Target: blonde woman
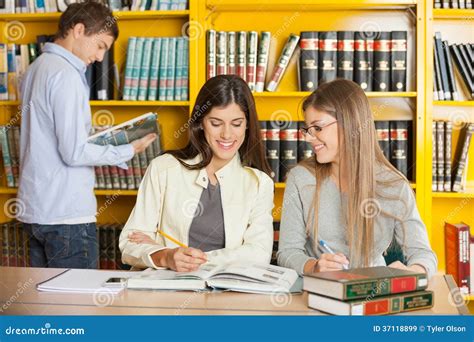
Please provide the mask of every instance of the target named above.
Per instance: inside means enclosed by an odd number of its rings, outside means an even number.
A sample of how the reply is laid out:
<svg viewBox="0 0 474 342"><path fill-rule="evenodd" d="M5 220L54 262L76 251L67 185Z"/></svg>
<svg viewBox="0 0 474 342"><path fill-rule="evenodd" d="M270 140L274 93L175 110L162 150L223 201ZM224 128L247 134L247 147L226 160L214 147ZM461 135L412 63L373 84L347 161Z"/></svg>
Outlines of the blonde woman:
<svg viewBox="0 0 474 342"><path fill-rule="evenodd" d="M387 161L378 144L368 99L362 89L354 82L340 79L322 85L304 101L303 106L306 127L301 130L314 150L315 156L302 162L289 173L284 196L278 256L279 265L295 269L298 273L329 271L347 268L385 265L384 254L394 240L399 243L404 253L406 264L396 261L388 266L416 271L425 272L431 277L437 270L437 259L430 247L425 226L420 218L413 192L406 178Z"/></svg>

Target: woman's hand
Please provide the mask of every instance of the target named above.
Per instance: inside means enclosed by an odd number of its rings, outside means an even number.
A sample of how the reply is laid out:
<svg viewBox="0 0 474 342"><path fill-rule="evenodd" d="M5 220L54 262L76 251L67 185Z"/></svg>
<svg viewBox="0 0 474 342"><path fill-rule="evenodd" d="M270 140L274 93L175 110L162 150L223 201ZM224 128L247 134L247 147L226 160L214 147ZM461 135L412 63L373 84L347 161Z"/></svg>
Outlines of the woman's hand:
<svg viewBox="0 0 474 342"><path fill-rule="evenodd" d="M314 270L316 272L335 271L344 269L344 265L349 266L349 261L344 254L340 253L335 254L323 253L319 259Z"/></svg>
<svg viewBox="0 0 474 342"><path fill-rule="evenodd" d="M134 243L141 244L158 244L157 242L148 235L144 233L134 231L136 232L131 232L128 236L129 241Z"/></svg>
<svg viewBox="0 0 474 342"><path fill-rule="evenodd" d="M404 270L408 270L419 273L427 273L426 268L418 264L415 264L408 266L399 261L396 261L387 266L394 268Z"/></svg>
<svg viewBox="0 0 474 342"><path fill-rule="evenodd" d="M199 249L187 247L178 247L180 248L170 249L166 250L166 267L179 272L187 272L196 271L199 267L201 265L207 262L207 257L205 253Z"/></svg>

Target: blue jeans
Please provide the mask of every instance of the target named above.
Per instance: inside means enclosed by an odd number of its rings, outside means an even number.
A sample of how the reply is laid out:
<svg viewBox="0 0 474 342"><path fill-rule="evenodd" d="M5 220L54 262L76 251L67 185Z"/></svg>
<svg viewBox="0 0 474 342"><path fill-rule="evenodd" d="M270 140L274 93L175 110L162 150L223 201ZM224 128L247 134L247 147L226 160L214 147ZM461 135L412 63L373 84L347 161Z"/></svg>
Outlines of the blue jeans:
<svg viewBox="0 0 474 342"><path fill-rule="evenodd" d="M24 224L24 229L28 233L30 249L30 263L32 267L69 268L95 269L98 265L98 245L95 222L85 224L63 225Z"/></svg>

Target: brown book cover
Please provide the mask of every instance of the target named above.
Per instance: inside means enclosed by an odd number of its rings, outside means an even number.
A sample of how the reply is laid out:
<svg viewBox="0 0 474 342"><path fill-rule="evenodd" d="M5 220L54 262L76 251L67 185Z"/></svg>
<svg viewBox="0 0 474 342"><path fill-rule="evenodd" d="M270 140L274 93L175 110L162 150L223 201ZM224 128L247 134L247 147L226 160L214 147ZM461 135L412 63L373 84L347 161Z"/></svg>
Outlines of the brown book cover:
<svg viewBox="0 0 474 342"><path fill-rule="evenodd" d="M407 270L403 270L392 268L385 266L376 266L378 267L358 268L338 271L318 272L304 275L304 282L303 289L307 291L342 300L346 300L360 298L364 298L368 296L380 296L405 292L418 291L426 289L428 282L426 273L419 273Z"/></svg>
<svg viewBox="0 0 474 342"><path fill-rule="evenodd" d="M456 224L451 224L447 222L445 224L445 246L446 268L446 273L452 275L462 294L469 294L470 272L469 244L470 238L470 227L464 223Z"/></svg>
<svg viewBox="0 0 474 342"><path fill-rule="evenodd" d="M474 123L470 123L465 125L461 130L454 158L453 164L453 168L452 177L454 182L452 189L454 192L458 192L462 191L462 179L464 170L466 166L466 161L472 136L474 132Z"/></svg>

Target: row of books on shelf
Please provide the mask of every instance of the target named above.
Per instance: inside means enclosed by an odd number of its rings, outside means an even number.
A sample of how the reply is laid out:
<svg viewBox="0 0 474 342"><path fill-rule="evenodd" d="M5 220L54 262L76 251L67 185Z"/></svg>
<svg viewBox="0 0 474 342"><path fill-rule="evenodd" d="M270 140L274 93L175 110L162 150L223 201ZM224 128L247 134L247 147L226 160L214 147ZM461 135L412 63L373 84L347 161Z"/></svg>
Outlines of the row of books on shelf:
<svg viewBox="0 0 474 342"><path fill-rule="evenodd" d="M288 171L300 161L309 158L314 155L312 147L304 138L301 128L305 126L305 122L287 121L260 121L261 129L261 135L266 147L266 158L272 170L272 174L274 182L284 182ZM409 179L411 178L411 171L412 155L411 151L412 129L412 121L375 121L377 136L379 144L386 158L402 173Z"/></svg>
<svg viewBox="0 0 474 342"><path fill-rule="evenodd" d="M43 47L46 42L51 41L53 36L47 35L38 35L36 43L22 44L6 44L0 43L0 100L19 100L19 88L22 77L31 63L40 55Z"/></svg>
<svg viewBox="0 0 474 342"><path fill-rule="evenodd" d="M474 76L473 72L474 56L474 44L470 43L466 44L449 44L447 40L443 40L440 32L436 32L434 39L434 77L433 81L434 85L433 96L434 100L459 100L460 96L456 83L457 73L462 81L467 90L470 99L474 99ZM457 72L453 65L456 65Z"/></svg>
<svg viewBox="0 0 474 342"><path fill-rule="evenodd" d="M365 91L406 91L407 31L378 32L330 31L304 31L299 35L291 34L288 39L271 73L267 76L272 39L270 32L261 32L251 31L228 32L222 31L208 30L206 36L207 42L206 71L207 79L219 74L236 74L246 81L252 91L259 92L266 90L271 92L276 91L281 80L287 69L294 54L299 54L298 63L299 91L313 91L320 84L339 78L352 80L359 84Z"/></svg>
<svg viewBox="0 0 474 342"><path fill-rule="evenodd" d="M161 153L160 136L160 130L157 123L157 113L146 113L119 125L113 127L107 126L94 126L92 133L94 134L88 138L88 142L100 145L106 145L111 144L116 146L129 143L150 133L155 133L158 135L157 139L142 152L134 155L132 159L127 162L127 170L114 166L95 166L95 172L96 176L95 181L95 188L100 189L131 190L138 189L143 176L150 162ZM7 187L18 187L19 181L20 131L20 126L0 126L0 145L2 152L2 156Z"/></svg>
<svg viewBox="0 0 474 342"><path fill-rule="evenodd" d="M158 38L130 37L128 41L127 56L124 81L123 94L123 100L153 101L155 100L164 101L184 101L188 100L189 92L189 40L185 37Z"/></svg>
<svg viewBox="0 0 474 342"><path fill-rule="evenodd" d="M439 9L441 8L446 9L474 9L473 4L471 0L434 0L434 8Z"/></svg>
<svg viewBox="0 0 474 342"><path fill-rule="evenodd" d="M465 188L467 180L468 156L470 145L474 131L474 123L465 123L461 129L459 139L456 147L454 157L452 153L453 148L452 143L453 121L433 121L432 132L432 191L445 192L462 192Z"/></svg>
<svg viewBox="0 0 474 342"><path fill-rule="evenodd" d="M458 286L462 294L467 294L474 293L474 238L470 233L470 226L463 222L456 224L445 222L445 249L446 273L452 275Z"/></svg>
<svg viewBox="0 0 474 342"><path fill-rule="evenodd" d="M0 0L0 14L29 13L39 13L64 12L67 8L69 4L85 2L85 0ZM108 6L112 11L129 11L164 10L185 10L188 5L188 0L96 0Z"/></svg>
<svg viewBox="0 0 474 342"><path fill-rule="evenodd" d="M434 303L433 292L426 290L428 285L427 275L406 270L396 269L384 266L364 268L355 268L347 270L310 273L304 275L303 284L303 289L308 291L308 307L335 315L384 315L430 308Z"/></svg>
<svg viewBox="0 0 474 342"><path fill-rule="evenodd" d="M28 267L32 264L30 263L29 242L28 235L23 228L23 223L16 221L0 223L0 243L1 249L0 266L21 267ZM97 268L102 269L129 269L129 265L123 265L121 261L121 253L119 247L119 238L123 225L121 224L98 224L97 226L98 256L99 256Z"/></svg>

